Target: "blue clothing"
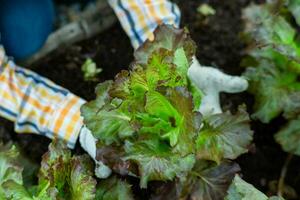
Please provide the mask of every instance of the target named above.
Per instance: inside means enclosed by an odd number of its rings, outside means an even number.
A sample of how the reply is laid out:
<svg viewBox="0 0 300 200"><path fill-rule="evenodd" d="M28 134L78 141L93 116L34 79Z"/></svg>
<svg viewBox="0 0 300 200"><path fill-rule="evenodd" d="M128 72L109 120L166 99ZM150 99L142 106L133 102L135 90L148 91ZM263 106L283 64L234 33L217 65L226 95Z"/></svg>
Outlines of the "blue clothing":
<svg viewBox="0 0 300 200"><path fill-rule="evenodd" d="M0 23L1 43L4 47L6 51L8 56L12 56L16 59L23 59L31 55L41 48L46 40L51 31L52 33L55 14L52 0L0 0Z"/></svg>

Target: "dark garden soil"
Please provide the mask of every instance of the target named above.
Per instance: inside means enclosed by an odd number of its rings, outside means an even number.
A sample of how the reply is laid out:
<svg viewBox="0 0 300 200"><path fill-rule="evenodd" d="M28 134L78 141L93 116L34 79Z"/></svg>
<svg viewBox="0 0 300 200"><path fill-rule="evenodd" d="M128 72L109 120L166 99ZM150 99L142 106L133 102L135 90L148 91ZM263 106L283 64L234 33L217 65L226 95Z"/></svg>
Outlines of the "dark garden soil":
<svg viewBox="0 0 300 200"><path fill-rule="evenodd" d="M205 1L197 0L177 0L179 6L182 11L182 25L187 26L193 38L198 45L197 56L200 61L203 65L207 65L214 66L229 74L236 75L240 75L244 69L239 67L240 62L243 55L244 45L239 38L239 32L242 31L243 25L241 18L241 9L250 3L246 0L210 0ZM113 78L115 74L122 69L126 69L129 65L133 58L133 51L129 40L118 23L108 30L89 40L58 50L40 62L35 64L31 69L65 87L74 93L88 100L94 99L94 90L96 83L83 81L83 75L80 68L85 59L91 57L103 71L99 76L99 81ZM274 119L270 125L265 125L257 121L252 121L252 128L254 131L254 145L250 148L250 152L240 157L237 161L241 166L243 178L247 181L263 191L270 194L275 194L270 186L270 182L279 179L281 170L287 156L275 142L273 136L285 122L282 118ZM13 124L4 120L0 120L0 138L7 141L11 138L19 143L26 153L34 160L38 162L41 158L41 156L47 149L48 144L50 140L45 138L33 135L15 135L17 134L8 135L3 132L13 132ZM239 104L246 104L251 114L254 98L245 92L240 94L221 94L222 103L224 110L230 110L234 112ZM300 196L300 161L299 157L293 157L292 161L289 166L286 179L286 183L294 188ZM215 15L206 18L197 13L197 7L204 2L209 3L216 11ZM75 151L81 151L78 144ZM4 129L1 125L4 124Z"/></svg>

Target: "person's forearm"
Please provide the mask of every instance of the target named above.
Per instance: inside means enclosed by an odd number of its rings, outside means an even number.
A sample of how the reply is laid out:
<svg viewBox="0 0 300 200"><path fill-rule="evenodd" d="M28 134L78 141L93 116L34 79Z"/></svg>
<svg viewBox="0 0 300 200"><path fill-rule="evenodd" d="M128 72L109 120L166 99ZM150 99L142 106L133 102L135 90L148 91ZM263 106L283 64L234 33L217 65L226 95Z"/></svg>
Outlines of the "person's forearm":
<svg viewBox="0 0 300 200"><path fill-rule="evenodd" d="M68 142L69 147L73 147L77 139L82 124L82 120L80 116L80 107L85 101L74 95L67 90L42 77L31 71L16 66L14 62L10 61L6 61L4 51L0 45L0 116L1 116L15 122L15 130L19 133L35 133L44 135L50 138L61 138Z"/></svg>
<svg viewBox="0 0 300 200"><path fill-rule="evenodd" d="M153 32L159 24L165 24L174 25L175 27L179 27L180 19L180 12L177 5L167 0L109 0L108 2L114 10L119 19L120 23L131 40L132 45L136 49L141 45L148 39L152 40L153 36Z"/></svg>

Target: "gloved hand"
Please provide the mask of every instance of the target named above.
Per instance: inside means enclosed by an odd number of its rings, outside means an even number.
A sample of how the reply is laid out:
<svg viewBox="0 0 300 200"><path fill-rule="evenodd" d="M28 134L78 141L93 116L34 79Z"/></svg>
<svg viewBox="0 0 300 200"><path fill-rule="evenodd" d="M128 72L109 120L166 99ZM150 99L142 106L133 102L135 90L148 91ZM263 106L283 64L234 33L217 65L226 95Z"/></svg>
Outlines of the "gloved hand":
<svg viewBox="0 0 300 200"><path fill-rule="evenodd" d="M106 178L112 173L112 170L101 162L96 160L96 154L97 150L96 145L97 141L94 137L89 129L85 126L83 126L80 132L79 139L81 146L90 156L94 161L96 166L95 167L95 175L99 178L105 179Z"/></svg>
<svg viewBox="0 0 300 200"><path fill-rule="evenodd" d="M191 80L204 94L199 110L203 116L208 116L213 114L222 113L219 97L219 92L236 93L241 92L246 90L248 86L247 80L241 77L236 76L232 76L225 74L217 69L210 67L202 66L194 56L193 62L190 68L189 67L188 75Z"/></svg>

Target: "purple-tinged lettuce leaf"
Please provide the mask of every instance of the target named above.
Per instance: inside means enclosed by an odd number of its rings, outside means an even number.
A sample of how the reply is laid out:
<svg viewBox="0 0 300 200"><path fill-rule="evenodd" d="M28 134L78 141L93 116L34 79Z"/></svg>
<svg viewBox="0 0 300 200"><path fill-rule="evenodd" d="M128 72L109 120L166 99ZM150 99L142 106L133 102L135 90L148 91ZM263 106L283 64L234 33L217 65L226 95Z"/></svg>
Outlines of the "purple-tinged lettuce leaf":
<svg viewBox="0 0 300 200"><path fill-rule="evenodd" d="M48 181L50 185L49 189L47 190L48 194L55 193L57 194L57 198L80 200L91 200L95 198L95 193L96 181L93 177L92 166L92 162L89 157L85 156L72 157L70 151L64 143L56 141L50 144L48 152L44 155L41 163L41 167L39 175L39 183L43 183Z"/></svg>
<svg viewBox="0 0 300 200"><path fill-rule="evenodd" d="M192 56L195 55L195 51L196 47L194 42L191 40L189 35L186 30L174 28L174 27L166 25L160 25L154 32L154 41L146 41L135 53L135 60L137 63L146 65L148 62L150 57L154 54L161 49L166 49L169 51L174 52L179 49L183 47L188 62L190 63L192 60Z"/></svg>
<svg viewBox="0 0 300 200"><path fill-rule="evenodd" d="M251 93L255 96L256 101L254 107L255 112L251 117L258 119L264 123L267 123L282 113L287 118L295 116L299 113L300 109L300 84L297 79L297 75L295 72L285 69L280 69L277 64L280 64L269 60L264 59L260 59L257 67L250 67L246 70L245 74L249 79L250 84L249 91Z"/></svg>
<svg viewBox="0 0 300 200"><path fill-rule="evenodd" d="M22 173L23 169L20 165L18 161L19 157L19 152L18 152L16 147L10 144L2 145L4 144L0 143L0 199L4 199L5 195L3 187L3 183L10 180L15 182L19 184L23 184Z"/></svg>
<svg viewBox="0 0 300 200"><path fill-rule="evenodd" d="M166 144L157 140L148 140L142 141L135 143L126 142L125 150L127 154L125 158L126 160L130 160L138 164L139 168L140 178L141 176L140 185L141 188L146 188L149 181L162 180L162 181L173 180L175 177L182 178L186 176L187 172L191 170L195 162L195 157L193 154L187 155L184 157L177 154L172 153L171 148Z"/></svg>
<svg viewBox="0 0 300 200"><path fill-rule="evenodd" d="M97 160L102 162L107 166L113 170L114 172L123 176L129 175L133 175L134 176L138 174L136 165L133 163L122 158L125 156L125 152L123 148L119 146L108 145L104 145L99 143L97 145L97 149L96 158Z"/></svg>
<svg viewBox="0 0 300 200"><path fill-rule="evenodd" d="M274 52L277 52L287 57L291 60L295 61L300 68L300 45L298 40L296 40L296 31L284 17L280 15L272 13L273 4L264 4L262 5L252 5L246 8L243 12L243 18L246 23L244 32L249 41L247 41L251 44L255 44L261 48L252 48L249 53L251 55L257 58L259 57L270 58L272 59Z"/></svg>
<svg viewBox="0 0 300 200"><path fill-rule="evenodd" d="M228 112L220 114L216 114L209 117L203 120L203 126L200 132L196 141L197 157L203 159L211 160L220 163L222 159L236 159L240 155L248 151L248 147L252 140L252 132L249 125L250 120L248 115L246 111L240 108L238 112L234 115L233 115Z"/></svg>
<svg viewBox="0 0 300 200"><path fill-rule="evenodd" d="M213 162L209 161L202 160L198 160L193 169L189 173L187 179L182 186L181 197L180 199L184 199L187 197L194 200L223 200L230 185L236 173L240 171L240 167L236 163L225 161L219 164L219 165Z"/></svg>
<svg viewBox="0 0 300 200"><path fill-rule="evenodd" d="M69 175L70 172L69 167L69 163L71 159L71 153L70 151L64 143L57 141L55 141L49 145L49 151L44 154L42 158L40 171L39 174L39 182L49 181L50 182L50 186L54 188L59 192L60 192L60 196L64 197L64 195L68 195L67 192L64 192L65 189L68 189L68 184L66 179L67 175Z"/></svg>
<svg viewBox="0 0 300 200"><path fill-rule="evenodd" d="M228 193L226 197L225 196L225 200L285 200L281 197L271 197L269 198L264 194L258 190L252 185L248 183L243 180L237 175L236 175L227 193Z"/></svg>
<svg viewBox="0 0 300 200"><path fill-rule="evenodd" d="M182 155L186 155L189 153L194 152L195 146L195 142L196 137L199 132L201 126L202 120L201 114L198 112L194 112L193 106L192 94L188 92L187 88L181 87L177 87L172 90L167 90L166 96L180 115L176 120L177 128L179 133L178 136L178 140L174 148L173 152L176 152Z"/></svg>
<svg viewBox="0 0 300 200"><path fill-rule="evenodd" d="M125 70L122 70L121 72L117 74L114 81L109 89L109 96L122 99L128 98L131 94L130 87L129 89L130 83L131 85L129 74L130 76L129 71ZM97 96L101 96L101 94L97 93Z"/></svg>
<svg viewBox="0 0 300 200"><path fill-rule="evenodd" d="M72 158L70 164L71 167L70 172L70 181L69 183L71 195L72 199L81 200L94 200L95 198L95 194L96 190L95 186L97 182L96 181L93 177L93 166L91 161L88 155L85 155L81 156L77 156Z"/></svg>
<svg viewBox="0 0 300 200"><path fill-rule="evenodd" d="M174 87L184 85L186 81L186 75L179 74L180 71L177 68L171 60L174 55L171 54L174 52L170 52L164 49L160 49L157 54L153 54L150 58L148 62L147 67L144 67L144 71L147 85L148 92L150 90L155 90L159 87L165 86L166 87ZM137 65L135 66L139 66L141 65Z"/></svg>
<svg viewBox="0 0 300 200"><path fill-rule="evenodd" d="M288 122L288 124L283 127L275 136L275 140L279 143L284 151L300 156L300 117L297 118Z"/></svg>
<svg viewBox="0 0 300 200"><path fill-rule="evenodd" d="M107 179L99 181L101 182L97 185L96 198L94 199L99 200L132 200L134 199L133 196L131 189L131 187L127 182L117 178L117 177L114 176Z"/></svg>
<svg viewBox="0 0 300 200"><path fill-rule="evenodd" d="M176 200L180 199L181 192L182 188L180 182L181 181L176 180L175 181L161 182L157 182L150 185L149 190L151 193L150 200L159 200L172 199Z"/></svg>

